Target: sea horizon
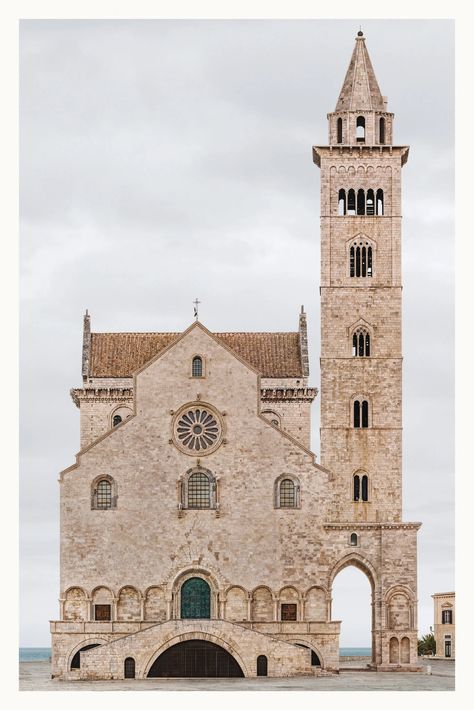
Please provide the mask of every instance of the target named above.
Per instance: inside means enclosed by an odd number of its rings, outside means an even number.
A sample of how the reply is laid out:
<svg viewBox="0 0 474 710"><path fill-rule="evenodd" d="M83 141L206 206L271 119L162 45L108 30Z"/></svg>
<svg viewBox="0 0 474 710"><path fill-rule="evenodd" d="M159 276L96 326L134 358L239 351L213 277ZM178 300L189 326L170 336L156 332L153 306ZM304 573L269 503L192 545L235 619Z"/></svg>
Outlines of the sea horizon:
<svg viewBox="0 0 474 710"><path fill-rule="evenodd" d="M19 647L19 662L32 662L36 661L49 660L51 656L51 647L35 646L27 647ZM340 656L371 656L371 647L356 646L358 647L340 647Z"/></svg>

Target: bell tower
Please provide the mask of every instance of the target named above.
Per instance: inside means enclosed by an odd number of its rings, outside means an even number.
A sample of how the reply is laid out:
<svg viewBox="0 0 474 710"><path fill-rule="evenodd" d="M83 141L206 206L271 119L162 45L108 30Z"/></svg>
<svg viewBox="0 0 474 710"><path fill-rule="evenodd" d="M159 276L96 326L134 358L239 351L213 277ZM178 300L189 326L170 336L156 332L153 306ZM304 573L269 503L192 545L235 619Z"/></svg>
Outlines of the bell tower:
<svg viewBox="0 0 474 710"><path fill-rule="evenodd" d="M400 522L402 513L402 345L401 216L401 169L408 157L408 147L393 145L393 114L387 111L387 99L381 93L366 46L363 33L358 31L352 56L334 112L329 114L329 145L313 147L314 162L321 168L321 463L333 473L334 496L330 516L332 521Z"/></svg>

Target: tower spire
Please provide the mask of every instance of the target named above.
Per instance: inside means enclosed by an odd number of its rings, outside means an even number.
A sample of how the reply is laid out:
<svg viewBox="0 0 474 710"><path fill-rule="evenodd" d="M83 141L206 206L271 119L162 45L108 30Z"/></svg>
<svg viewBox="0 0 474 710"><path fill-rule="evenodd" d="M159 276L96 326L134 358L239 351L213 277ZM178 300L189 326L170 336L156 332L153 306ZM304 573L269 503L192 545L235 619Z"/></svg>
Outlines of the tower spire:
<svg viewBox="0 0 474 710"><path fill-rule="evenodd" d="M381 93L365 43L365 39L362 30L358 30L355 45L350 62L338 100L335 111L386 111L384 98Z"/></svg>

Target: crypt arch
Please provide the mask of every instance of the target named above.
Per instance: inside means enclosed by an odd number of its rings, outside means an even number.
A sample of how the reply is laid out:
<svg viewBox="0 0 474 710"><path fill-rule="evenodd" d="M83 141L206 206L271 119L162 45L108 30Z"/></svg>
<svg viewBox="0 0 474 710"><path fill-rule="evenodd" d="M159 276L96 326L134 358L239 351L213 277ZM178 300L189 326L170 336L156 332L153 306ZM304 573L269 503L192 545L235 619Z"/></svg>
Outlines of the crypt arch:
<svg viewBox="0 0 474 710"><path fill-rule="evenodd" d="M215 634L209 632L195 631L191 631L179 634L165 642L159 649L152 654L145 666L143 677L148 678L153 665L164 652L173 647L186 641L206 641L222 648L230 654L239 666L244 677L252 676L247 667L240 651L223 633Z"/></svg>

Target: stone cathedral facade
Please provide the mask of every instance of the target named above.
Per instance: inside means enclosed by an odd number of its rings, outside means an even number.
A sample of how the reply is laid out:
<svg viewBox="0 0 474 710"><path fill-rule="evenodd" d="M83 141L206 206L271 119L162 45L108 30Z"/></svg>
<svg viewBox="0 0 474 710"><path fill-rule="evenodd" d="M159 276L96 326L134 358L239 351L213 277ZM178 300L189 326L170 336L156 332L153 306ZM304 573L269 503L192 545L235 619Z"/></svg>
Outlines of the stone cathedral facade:
<svg viewBox="0 0 474 710"><path fill-rule="evenodd" d="M321 462L310 449L310 407L318 391L309 385L308 348L305 313L302 308L295 333L210 333L198 320L182 333L92 333L90 315L85 315L81 387L71 391L80 412L81 447L74 464L60 474L61 540L60 617L51 623L53 677L99 679L196 676L283 676L321 674L338 670L340 620L333 618L331 607L333 580L342 569L352 564L368 577L372 590L372 668L379 670L417 670L417 531L421 524L402 521L401 173L409 148L392 144L393 115L380 91L363 36L359 33L335 111L329 114L329 145L313 147L314 161L321 171Z"/></svg>

